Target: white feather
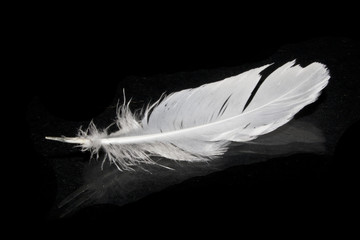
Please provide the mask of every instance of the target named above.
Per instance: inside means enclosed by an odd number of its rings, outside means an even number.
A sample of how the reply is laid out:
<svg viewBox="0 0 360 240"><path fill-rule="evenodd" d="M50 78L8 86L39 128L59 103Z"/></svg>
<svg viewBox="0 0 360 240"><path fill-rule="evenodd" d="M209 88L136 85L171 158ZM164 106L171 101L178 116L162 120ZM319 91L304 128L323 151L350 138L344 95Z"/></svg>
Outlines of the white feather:
<svg viewBox="0 0 360 240"><path fill-rule="evenodd" d="M220 81L203 85L197 88L188 89L173 93L146 108L142 116L136 116L129 110L129 103L118 107L116 123L119 129L118 131L108 134L106 130L99 131L92 122L86 131L79 130L78 136L74 138L60 137L47 137L47 139L80 144L83 151L88 150L96 154L103 149L107 158L121 170L130 169L134 165L141 163L154 163L150 156L159 156L175 160L194 161L205 161L223 154L231 142L245 142L272 131L290 121L297 112L317 99L321 91L327 84L330 77L326 67L322 64L315 62L303 68L291 61L278 68L267 77L249 103L248 100L261 77L260 73L270 65L266 65Z"/></svg>

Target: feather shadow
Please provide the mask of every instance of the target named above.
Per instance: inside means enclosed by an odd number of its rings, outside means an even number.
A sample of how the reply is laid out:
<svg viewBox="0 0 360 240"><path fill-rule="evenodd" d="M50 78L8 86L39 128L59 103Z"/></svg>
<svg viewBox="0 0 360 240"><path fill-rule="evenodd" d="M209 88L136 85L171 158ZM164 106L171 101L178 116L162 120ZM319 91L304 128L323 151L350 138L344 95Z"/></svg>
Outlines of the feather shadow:
<svg viewBox="0 0 360 240"><path fill-rule="evenodd" d="M84 164L82 182L75 191L67 195L62 192L66 186L59 186L59 194L64 197L58 199L58 203L54 207L51 214L53 218L70 217L81 209L98 204L110 204L121 206L134 202L154 193L161 191L169 187L182 182L187 179L199 176L203 176L235 166L244 165L265 161L281 156L287 156L299 153L309 153L324 154L326 150L324 145L325 139L321 131L311 123L303 120L295 120L269 134L247 143L233 143L229 150L223 157L207 162L190 163L181 161L172 161L162 158L155 159L155 162L175 170L170 170L157 165L135 166L134 171L127 171L119 172L115 165L105 164L101 170L101 161L92 161L88 164Z"/></svg>

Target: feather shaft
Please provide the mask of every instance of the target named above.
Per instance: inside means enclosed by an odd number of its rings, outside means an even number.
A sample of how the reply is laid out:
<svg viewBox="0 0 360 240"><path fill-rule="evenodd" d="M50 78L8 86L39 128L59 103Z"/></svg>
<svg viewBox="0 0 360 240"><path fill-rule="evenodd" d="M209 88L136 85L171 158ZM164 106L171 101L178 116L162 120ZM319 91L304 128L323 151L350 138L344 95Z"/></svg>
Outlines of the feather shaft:
<svg viewBox="0 0 360 240"><path fill-rule="evenodd" d="M52 137L46 136L45 139L50 140L62 142L77 144L89 144L90 140L85 138L75 137Z"/></svg>

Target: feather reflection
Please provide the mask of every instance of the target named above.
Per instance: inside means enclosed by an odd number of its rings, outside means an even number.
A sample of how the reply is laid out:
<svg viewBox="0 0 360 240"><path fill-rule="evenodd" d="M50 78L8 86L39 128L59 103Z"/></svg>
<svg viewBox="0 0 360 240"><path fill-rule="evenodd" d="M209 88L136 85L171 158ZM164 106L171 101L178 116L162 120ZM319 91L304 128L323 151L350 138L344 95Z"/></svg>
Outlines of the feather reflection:
<svg viewBox="0 0 360 240"><path fill-rule="evenodd" d="M54 218L68 216L81 209L87 207L97 204L112 204L120 206L136 201L152 193L154 193L193 177L202 176L234 166L250 164L268 160L280 156L284 156L299 153L313 153L320 154L325 152L325 139L321 131L312 124L303 120L294 120L276 130L255 140L245 143L233 143L226 154L220 158L212 160L208 162L194 162L196 163L169 160L161 158L155 159L156 162L168 168L157 165L136 166L133 171L125 171L121 172L113 165L105 164L101 171L101 161L92 161L83 165L83 177L78 182L76 190L63 199L59 198L59 202L53 210L53 214ZM65 184L59 184L59 196L64 196ZM57 164L68 164L60 160Z"/></svg>

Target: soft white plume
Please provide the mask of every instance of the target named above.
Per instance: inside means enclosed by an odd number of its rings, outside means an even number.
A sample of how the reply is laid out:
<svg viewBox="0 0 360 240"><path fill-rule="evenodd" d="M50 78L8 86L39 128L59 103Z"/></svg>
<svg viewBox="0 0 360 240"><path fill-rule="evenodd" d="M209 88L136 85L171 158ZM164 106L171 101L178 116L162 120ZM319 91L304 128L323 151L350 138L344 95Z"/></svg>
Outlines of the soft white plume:
<svg viewBox="0 0 360 240"><path fill-rule="evenodd" d="M205 161L223 154L231 142L246 142L272 131L290 121L297 112L317 99L321 91L328 83L330 77L325 65L315 62L303 68L292 61L285 64L274 71L259 85L260 74L268 65L250 70L236 76L230 77L220 81L203 85L197 88L188 89L173 93L160 99L151 106L147 106L141 115L136 115L130 111L128 102L117 108L117 121L118 131L109 134L106 129L102 131L98 130L92 122L86 131L80 130L76 138L59 137L47 137L47 139L79 144L84 151L88 150L97 155L101 148L104 152L107 158L121 170L130 169L134 165L141 163L154 163L150 156L159 156L174 160L195 161ZM258 88L254 95L254 88Z"/></svg>

